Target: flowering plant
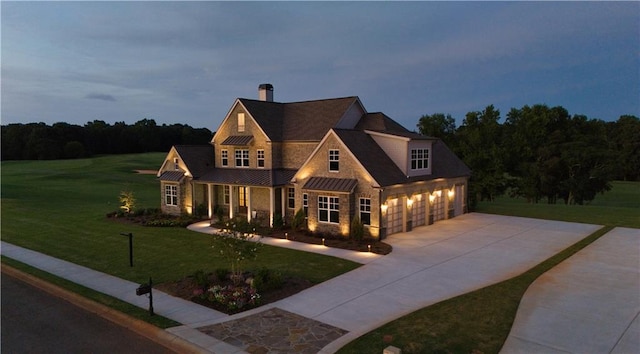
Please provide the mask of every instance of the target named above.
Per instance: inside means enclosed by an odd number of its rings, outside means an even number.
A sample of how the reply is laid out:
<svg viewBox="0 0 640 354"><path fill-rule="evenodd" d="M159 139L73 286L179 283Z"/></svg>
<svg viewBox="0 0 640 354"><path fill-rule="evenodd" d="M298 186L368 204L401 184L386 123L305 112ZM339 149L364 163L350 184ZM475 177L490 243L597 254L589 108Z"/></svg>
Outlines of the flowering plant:
<svg viewBox="0 0 640 354"><path fill-rule="evenodd" d="M259 304L260 296L255 289L249 286L243 286L229 285L225 286L215 285L208 289L207 293L208 301L217 302L225 306L230 310L241 309L249 304L251 306Z"/></svg>

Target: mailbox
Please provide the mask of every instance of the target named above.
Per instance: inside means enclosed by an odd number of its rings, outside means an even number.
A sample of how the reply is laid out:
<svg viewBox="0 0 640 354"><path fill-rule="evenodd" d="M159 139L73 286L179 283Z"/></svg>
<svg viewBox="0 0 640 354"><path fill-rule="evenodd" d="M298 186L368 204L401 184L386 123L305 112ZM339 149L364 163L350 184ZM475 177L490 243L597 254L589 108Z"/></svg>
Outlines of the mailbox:
<svg viewBox="0 0 640 354"><path fill-rule="evenodd" d="M136 295L138 295L138 296L150 293L151 289L151 286L148 284L141 284L136 290Z"/></svg>

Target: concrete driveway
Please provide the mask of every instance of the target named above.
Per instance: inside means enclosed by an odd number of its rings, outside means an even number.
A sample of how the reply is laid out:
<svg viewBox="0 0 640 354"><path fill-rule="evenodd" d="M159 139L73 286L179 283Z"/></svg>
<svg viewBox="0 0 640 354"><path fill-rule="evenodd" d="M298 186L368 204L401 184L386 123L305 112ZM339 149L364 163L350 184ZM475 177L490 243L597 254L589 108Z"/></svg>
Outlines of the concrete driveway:
<svg viewBox="0 0 640 354"><path fill-rule="evenodd" d="M201 325L224 322L254 314L275 307L343 329L349 332L323 348L322 353L332 353L350 341L388 322L424 307L507 279L522 273L597 230L601 226L544 220L472 213L424 227L419 227L410 232L390 236L386 241L395 248L391 254L377 259L353 271L320 284L288 298L258 309Z"/></svg>
<svg viewBox="0 0 640 354"><path fill-rule="evenodd" d="M523 297L510 333L501 353L640 353L640 229L616 228L603 236L587 247L541 276L531 285Z"/></svg>

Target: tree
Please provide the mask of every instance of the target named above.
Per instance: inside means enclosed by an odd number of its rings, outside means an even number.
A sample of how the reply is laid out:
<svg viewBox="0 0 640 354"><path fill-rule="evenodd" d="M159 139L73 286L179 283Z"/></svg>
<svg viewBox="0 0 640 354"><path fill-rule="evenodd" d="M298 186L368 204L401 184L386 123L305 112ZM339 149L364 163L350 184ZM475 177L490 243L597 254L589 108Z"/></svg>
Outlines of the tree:
<svg viewBox="0 0 640 354"><path fill-rule="evenodd" d="M231 271L231 278L235 283L239 283L243 281L243 264L247 261L256 259L262 245L259 241L261 236L251 234L239 231L235 229L235 225L231 225L231 228L223 230L218 235L214 235L215 239L213 248L218 250L219 254L230 263ZM253 241L257 238L256 242Z"/></svg>
<svg viewBox="0 0 640 354"><path fill-rule="evenodd" d="M419 130L420 134L442 139L447 145L451 146L456 129L455 119L449 114L446 115L442 113L435 113L431 115L423 115L419 120L417 127Z"/></svg>
<svg viewBox="0 0 640 354"><path fill-rule="evenodd" d="M503 163L502 143L502 129L499 123L500 113L493 105L489 105L482 111L468 112L461 127L457 130L456 135L457 144L454 150L458 155L472 170L470 185L470 195L479 200L491 200L504 193L507 187L507 180Z"/></svg>

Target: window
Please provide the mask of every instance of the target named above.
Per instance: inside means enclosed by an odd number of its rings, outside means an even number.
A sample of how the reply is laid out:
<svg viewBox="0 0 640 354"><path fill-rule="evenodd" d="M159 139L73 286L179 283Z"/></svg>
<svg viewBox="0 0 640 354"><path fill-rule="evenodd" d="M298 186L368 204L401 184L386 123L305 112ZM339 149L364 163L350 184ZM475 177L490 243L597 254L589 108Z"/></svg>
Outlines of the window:
<svg viewBox="0 0 640 354"><path fill-rule="evenodd" d="M295 208L295 188L288 188L288 208L293 209Z"/></svg>
<svg viewBox="0 0 640 354"><path fill-rule="evenodd" d="M329 171L336 172L340 171L339 170L339 150L329 150Z"/></svg>
<svg viewBox="0 0 640 354"><path fill-rule="evenodd" d="M228 150L221 150L221 162L222 166L228 166Z"/></svg>
<svg viewBox="0 0 640 354"><path fill-rule="evenodd" d="M303 210L306 218L308 215L308 195L307 193L303 193Z"/></svg>
<svg viewBox="0 0 640 354"><path fill-rule="evenodd" d="M319 220L320 222L339 223L339 197L318 196L318 202Z"/></svg>
<svg viewBox="0 0 640 354"><path fill-rule="evenodd" d="M265 165L265 154L264 150L260 149L261 150L257 150L257 166L263 168Z"/></svg>
<svg viewBox="0 0 640 354"><path fill-rule="evenodd" d="M411 170L427 169L429 168L428 159L429 161L429 149L411 149Z"/></svg>
<svg viewBox="0 0 640 354"><path fill-rule="evenodd" d="M238 119L238 132L244 132L245 130L245 114L243 113L238 113L237 117Z"/></svg>
<svg viewBox="0 0 640 354"><path fill-rule="evenodd" d="M178 204L177 185L165 185L165 204L169 206L177 206Z"/></svg>
<svg viewBox="0 0 640 354"><path fill-rule="evenodd" d="M360 219L363 225L370 225L371 223L371 199L369 198L360 198L359 201L360 215Z"/></svg>
<svg viewBox="0 0 640 354"><path fill-rule="evenodd" d="M226 185L224 185L223 188L223 201L225 205L231 204L230 203L230 186Z"/></svg>
<svg viewBox="0 0 640 354"><path fill-rule="evenodd" d="M249 167L249 150L245 149L241 150L235 150L235 166L238 167Z"/></svg>
<svg viewBox="0 0 640 354"><path fill-rule="evenodd" d="M178 158L174 158L174 170L177 170L181 169L179 167L179 160Z"/></svg>

